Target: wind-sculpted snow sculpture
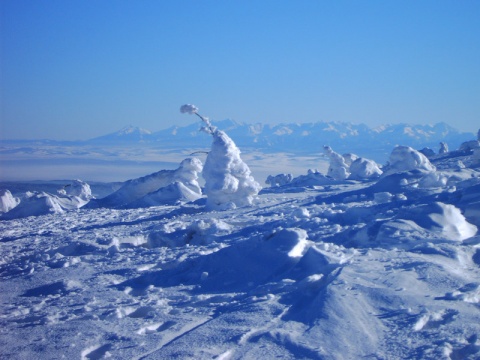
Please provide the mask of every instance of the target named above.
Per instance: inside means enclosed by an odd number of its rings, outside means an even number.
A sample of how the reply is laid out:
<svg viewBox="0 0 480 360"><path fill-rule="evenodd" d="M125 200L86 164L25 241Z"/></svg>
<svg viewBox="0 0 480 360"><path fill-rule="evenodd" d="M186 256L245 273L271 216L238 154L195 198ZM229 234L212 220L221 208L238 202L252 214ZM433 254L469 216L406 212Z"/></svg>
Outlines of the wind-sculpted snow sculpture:
<svg viewBox="0 0 480 360"><path fill-rule="evenodd" d="M265 182L266 184L271 186L272 187L283 186L292 182L293 178L293 174L280 174L273 176L274 175L269 175L266 180Z"/></svg>
<svg viewBox="0 0 480 360"><path fill-rule="evenodd" d="M380 177L383 173L377 163L372 160L366 159L361 157L353 161L349 168L350 174L349 179L356 180L361 180L374 179Z"/></svg>
<svg viewBox="0 0 480 360"><path fill-rule="evenodd" d="M339 153L334 152L330 146L324 146L324 153L329 157L330 161L330 165L328 169L327 175L331 177L336 180L345 180L350 174L348 170L349 167L342 155L338 154Z"/></svg>
<svg viewBox="0 0 480 360"><path fill-rule="evenodd" d="M19 204L20 200L17 198L13 197L13 196L9 190L0 190L0 213L4 213L9 211L14 208Z"/></svg>
<svg viewBox="0 0 480 360"><path fill-rule="evenodd" d="M57 192L61 195L69 196L78 198L79 202L79 207L84 205L90 201L93 197L89 184L77 179L72 181L73 182L65 186Z"/></svg>
<svg viewBox="0 0 480 360"><path fill-rule="evenodd" d="M443 142L439 142L441 143L438 145L440 145L439 154L445 154L449 152L449 149L447 143Z"/></svg>
<svg viewBox="0 0 480 360"><path fill-rule="evenodd" d="M202 196L202 192L198 182L198 173L202 168L202 164L200 160L196 158L187 158L181 162L180 166L175 170L164 170L142 177L127 181L120 189L104 198L92 201L88 205L89 208L107 207L108 208L130 208L145 207L180 201L192 201L196 200Z"/></svg>
<svg viewBox="0 0 480 360"><path fill-rule="evenodd" d="M81 180L74 180L72 183L65 186L58 191L58 195L51 194L46 192L28 192L22 197L15 207L11 208L9 211L2 215L2 219L12 219L56 213L63 213L64 211L73 210L80 208L87 204L93 196L89 185Z"/></svg>
<svg viewBox="0 0 480 360"><path fill-rule="evenodd" d="M196 114L206 125L201 129L208 134L212 135L213 139L211 150L208 154L202 173L205 180L205 193L207 197L207 208L214 210L222 210L251 205L255 197L261 189L261 186L255 181L247 164L243 162L240 156L240 151L230 137L223 131L219 130L210 123L209 119L200 115L196 106L187 103L180 108L181 113Z"/></svg>
<svg viewBox="0 0 480 360"><path fill-rule="evenodd" d="M434 165L433 166L426 156L410 147L406 146L396 146L393 150L390 156L389 162L385 168L384 166L384 171L383 176L384 176L396 173L405 172L415 170L423 170L429 172L437 171Z"/></svg>

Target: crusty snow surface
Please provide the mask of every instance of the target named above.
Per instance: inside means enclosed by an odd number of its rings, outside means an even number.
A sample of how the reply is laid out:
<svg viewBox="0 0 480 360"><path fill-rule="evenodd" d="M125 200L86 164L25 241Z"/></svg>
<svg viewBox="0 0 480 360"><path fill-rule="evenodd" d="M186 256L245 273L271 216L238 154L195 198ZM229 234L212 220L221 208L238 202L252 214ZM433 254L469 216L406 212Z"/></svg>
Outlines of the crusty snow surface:
<svg viewBox="0 0 480 360"><path fill-rule="evenodd" d="M335 180L309 174L304 185L299 181L264 189L250 206L220 211L207 211L205 196L195 201L136 208L85 208L0 221L0 358L5 359L347 359L480 359L480 251L480 170L470 153L461 152L438 155L425 167L425 159L415 155L416 165L397 166L398 150L386 173L374 180Z"/></svg>

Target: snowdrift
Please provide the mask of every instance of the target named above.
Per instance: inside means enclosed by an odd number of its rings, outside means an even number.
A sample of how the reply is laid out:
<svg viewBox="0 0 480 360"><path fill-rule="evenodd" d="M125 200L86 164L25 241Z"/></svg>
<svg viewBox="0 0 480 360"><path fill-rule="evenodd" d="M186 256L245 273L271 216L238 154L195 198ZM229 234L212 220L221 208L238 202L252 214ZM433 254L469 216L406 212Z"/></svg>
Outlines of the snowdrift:
<svg viewBox="0 0 480 360"><path fill-rule="evenodd" d="M412 148L396 147L381 175L369 161L360 160L354 156L331 153L334 175L341 168L338 178L312 171L298 179L284 175L270 178L272 187L256 194L256 186L242 193L242 181L253 184L242 161L233 162L240 152L219 132L203 173L211 175L217 161L220 173L207 181L222 180L204 192L221 203L221 211L211 211L203 201L176 201L201 196L196 182L200 164L193 159L181 164L182 170L158 173L128 182L104 201L116 210L104 207L63 210L89 193L85 187L66 187L57 195L33 193L4 215L23 209L46 215L0 221L0 318L2 354L5 358L157 359L178 358L211 359L353 359L364 358L391 359L478 359L480 355L480 234L480 171L472 151L454 151L426 157ZM250 206L235 205L240 193ZM373 175L367 178L350 179L352 173ZM212 189L222 189L218 199ZM197 111L189 106L184 111Z"/></svg>
<svg viewBox="0 0 480 360"><path fill-rule="evenodd" d="M43 215L53 213L61 213L65 211L77 209L88 203L92 197L90 186L86 183L80 180L75 180L58 191L57 195L51 194L44 192L27 192L20 200L15 207L2 215L0 219L11 219Z"/></svg>
<svg viewBox="0 0 480 360"><path fill-rule="evenodd" d="M106 197L96 200L90 202L87 207L92 208L106 207L107 208L130 208L152 206L187 201L194 201L202 196L202 192L198 182L198 174L202 169L202 164L200 160L196 158L188 158L183 160L178 169L174 170L163 170L140 178L129 180L118 190Z"/></svg>

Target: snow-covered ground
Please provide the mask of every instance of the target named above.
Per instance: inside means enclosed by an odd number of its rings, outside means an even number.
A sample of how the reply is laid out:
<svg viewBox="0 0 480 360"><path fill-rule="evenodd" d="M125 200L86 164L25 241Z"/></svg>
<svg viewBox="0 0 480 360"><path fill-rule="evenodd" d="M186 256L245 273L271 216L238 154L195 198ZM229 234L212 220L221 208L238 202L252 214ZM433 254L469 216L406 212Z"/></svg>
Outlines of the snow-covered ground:
<svg viewBox="0 0 480 360"><path fill-rule="evenodd" d="M3 219L0 223L0 357L7 359L173 359L303 359L480 359L480 212L480 162L476 150L452 151L429 158L406 146L393 149L389 164L377 170L374 163L362 159L355 168L352 156L336 157L328 172L338 174L334 166L343 166L342 180L312 170L303 176L280 176L283 186L265 187L249 206L225 207L224 211L208 210L206 196L171 201L149 207L134 201L145 196L145 186L155 180L163 190L196 183L197 163L187 177L176 172L158 173L125 183L109 196L110 201L92 201L89 185L78 181L59 189L57 195L46 192L24 194L2 192ZM36 201L29 214L14 210ZM149 205L166 197L150 197ZM357 181L367 173L375 176Z"/></svg>

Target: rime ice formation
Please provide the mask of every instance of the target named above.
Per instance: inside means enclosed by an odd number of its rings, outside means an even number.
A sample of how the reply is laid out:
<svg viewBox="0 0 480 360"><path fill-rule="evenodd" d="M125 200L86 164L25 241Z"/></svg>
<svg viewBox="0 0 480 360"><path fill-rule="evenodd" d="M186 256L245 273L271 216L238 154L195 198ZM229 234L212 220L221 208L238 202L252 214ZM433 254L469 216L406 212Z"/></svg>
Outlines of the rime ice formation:
<svg viewBox="0 0 480 360"><path fill-rule="evenodd" d="M71 183L65 186L57 192L61 195L67 196L74 197L78 198L79 203L79 207L82 206L88 202L93 198L90 186L86 183L80 180L73 180Z"/></svg>
<svg viewBox="0 0 480 360"><path fill-rule="evenodd" d="M127 205L127 207L133 208L144 207L181 202L190 202L199 199L202 195L202 191L198 181L198 175L202 170L202 162L197 158L187 158L181 162L180 167L174 171L171 183L166 186L162 187L155 191L147 194L141 198Z"/></svg>
<svg viewBox="0 0 480 360"><path fill-rule="evenodd" d="M351 153L347 153L342 155L346 164L346 165L350 167L353 162L359 158L360 157L355 154Z"/></svg>
<svg viewBox="0 0 480 360"><path fill-rule="evenodd" d="M242 160L240 156L240 151L224 131L217 130L212 131L213 140L211 150L206 159L202 174L205 181L205 193L207 197L207 208L220 210L227 208L251 205L254 198L261 189L260 185L254 179L248 166Z"/></svg>
<svg viewBox="0 0 480 360"><path fill-rule="evenodd" d="M12 219L56 213L63 213L66 209L61 205L65 205L66 202L62 202L60 197L45 192L33 193L28 192L22 199L20 203L14 208L2 216L3 219Z"/></svg>
<svg viewBox="0 0 480 360"><path fill-rule="evenodd" d="M200 160L196 158L187 158L181 162L180 166L175 170L162 170L146 176L127 181L122 187L115 192L104 198L92 201L87 205L89 208L102 207L114 208L127 207L137 207L159 205L167 202L169 203L177 201L192 201L197 199L202 196L201 188L198 183L198 173L202 168L202 164Z"/></svg>
<svg viewBox="0 0 480 360"><path fill-rule="evenodd" d="M350 174L348 170L349 167L344 158L339 154L333 151L330 146L324 146L324 153L328 156L330 160L330 164L329 166L327 175L331 177L336 180L345 180Z"/></svg>
<svg viewBox="0 0 480 360"><path fill-rule="evenodd" d="M393 150L390 156L388 165L382 170L384 171L383 175L389 175L394 173L403 172L414 170L434 171L436 170L435 166L431 164L427 157L421 153L407 146L396 146Z"/></svg>
<svg viewBox="0 0 480 360"><path fill-rule="evenodd" d="M0 213L4 213L9 211L18 205L20 201L18 198L13 197L10 191L8 190L0 190Z"/></svg>
<svg viewBox="0 0 480 360"><path fill-rule="evenodd" d="M205 180L205 194L207 197L207 208L214 210L220 210L251 205L254 198L261 189L261 186L255 181L247 164L243 162L240 156L240 151L230 137L223 131L219 130L211 124L208 118L204 117L198 113L198 108L190 104L182 105L180 109L181 113L195 114L205 123L205 127L201 129L211 135L213 139L211 150L208 154L202 173L202 175Z"/></svg>
<svg viewBox="0 0 480 360"><path fill-rule="evenodd" d="M449 149L447 143L443 142L440 142L440 145L439 154L445 154L449 152Z"/></svg>
<svg viewBox="0 0 480 360"><path fill-rule="evenodd" d="M266 180L265 182L266 184L271 186L272 187L285 185L289 183L293 180L293 178L292 174L280 174L273 176L274 175L269 175Z"/></svg>
<svg viewBox="0 0 480 360"><path fill-rule="evenodd" d="M383 173L377 163L372 160L367 159L363 158L358 158L352 162L349 168L350 174L349 179L356 180L362 180L378 178Z"/></svg>
<svg viewBox="0 0 480 360"><path fill-rule="evenodd" d="M27 192L20 200L17 206L11 209L1 217L5 219L11 219L32 216L36 216L54 213L61 213L68 210L72 210L80 208L89 202L92 197L90 186L86 183L80 180L74 180L72 183L65 186L59 190L57 195L44 192Z"/></svg>

